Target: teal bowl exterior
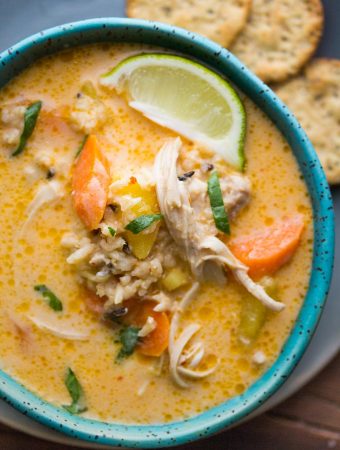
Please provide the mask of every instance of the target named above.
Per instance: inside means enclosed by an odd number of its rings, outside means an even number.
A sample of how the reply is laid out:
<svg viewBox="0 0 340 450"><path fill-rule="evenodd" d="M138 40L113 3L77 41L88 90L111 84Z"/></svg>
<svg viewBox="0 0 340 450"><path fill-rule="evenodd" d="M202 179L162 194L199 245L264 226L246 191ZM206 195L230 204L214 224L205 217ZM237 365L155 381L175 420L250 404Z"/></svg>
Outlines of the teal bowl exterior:
<svg viewBox="0 0 340 450"><path fill-rule="evenodd" d="M246 68L241 62L225 49L207 39L179 28L149 21L112 18L100 18L68 24L47 30L23 40L0 55L0 87L39 57L76 45L98 42L134 42L156 45L184 54L201 62L227 77L265 112L283 134L293 150L306 182L312 200L314 217L314 243L313 264L308 291L296 322L276 362L253 384L242 394L191 418L167 424L141 425L130 425L107 423L72 415L61 408L47 403L21 385L4 372L0 371L0 397L23 413L47 426L77 438L118 447L143 448L155 448L182 444L206 437L238 423L260 406L282 385L300 360L317 326L328 292L332 271L334 243L334 224L332 200L325 176L315 152L305 133L293 115L271 90Z"/></svg>

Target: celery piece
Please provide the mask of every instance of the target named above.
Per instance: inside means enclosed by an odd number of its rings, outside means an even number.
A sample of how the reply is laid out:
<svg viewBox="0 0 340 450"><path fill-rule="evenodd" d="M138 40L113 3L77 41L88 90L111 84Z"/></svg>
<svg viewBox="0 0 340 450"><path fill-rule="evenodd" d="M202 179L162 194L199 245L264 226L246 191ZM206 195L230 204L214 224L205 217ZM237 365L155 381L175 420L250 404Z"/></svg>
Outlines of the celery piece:
<svg viewBox="0 0 340 450"><path fill-rule="evenodd" d="M257 338L260 331L265 321L266 315L266 307L258 300L250 295L247 295L243 301L241 315L241 319L240 324L238 330L238 337L240 341L244 344L249 345Z"/></svg>
<svg viewBox="0 0 340 450"><path fill-rule="evenodd" d="M238 330L238 339L244 344L249 345L257 338L266 320L267 310L265 306L257 299L249 294L247 294L243 301L242 307L240 324ZM264 276L258 283L264 288L268 295L276 297L278 289L275 279L269 276Z"/></svg>

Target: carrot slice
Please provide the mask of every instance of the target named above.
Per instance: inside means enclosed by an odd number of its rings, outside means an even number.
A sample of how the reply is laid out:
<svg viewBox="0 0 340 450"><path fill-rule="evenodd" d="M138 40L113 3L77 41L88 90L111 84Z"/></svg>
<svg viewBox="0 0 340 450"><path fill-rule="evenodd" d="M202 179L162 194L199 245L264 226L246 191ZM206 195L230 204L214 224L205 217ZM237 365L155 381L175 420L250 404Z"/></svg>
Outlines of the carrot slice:
<svg viewBox="0 0 340 450"><path fill-rule="evenodd" d="M169 319L166 313L154 311L155 303L156 302L148 301L135 302L124 303L124 306L128 306L129 312L124 318L124 322L137 326L142 327L150 315L156 322L156 327L153 331L143 338L137 347L137 350L142 354L148 356L160 356L165 351L168 346L169 334Z"/></svg>
<svg viewBox="0 0 340 450"><path fill-rule="evenodd" d="M84 301L86 306L88 310L94 313L95 315L100 316L104 313L104 304L107 299L106 297L100 297L90 290L84 290Z"/></svg>
<svg viewBox="0 0 340 450"><path fill-rule="evenodd" d="M302 215L298 214L292 217L277 222L263 231L254 233L254 234L233 239L229 242L229 246L234 255L249 268L249 275L256 280L265 275L269 275L273 273L290 260L297 248L304 228L304 223Z"/></svg>
<svg viewBox="0 0 340 450"><path fill-rule="evenodd" d="M139 301L135 299L130 299L123 302L122 306L128 308L128 313L120 318L124 324L131 325L142 328L148 317L152 317L156 323L156 328L148 335L141 339L136 349L140 353L147 356L153 356L158 357L165 351L168 346L169 336L169 327L170 329L169 319L166 313L162 312L157 312L153 310L156 304L154 301ZM93 291L87 290L84 293L84 300L87 308L99 317L104 313L104 304L107 298L99 298Z"/></svg>
<svg viewBox="0 0 340 450"><path fill-rule="evenodd" d="M110 171L108 162L105 156L100 150L96 136L89 135L74 168L72 183L73 193L72 191L74 207L78 215L88 229L96 229L103 217L107 202L108 192L110 181Z"/></svg>
<svg viewBox="0 0 340 450"><path fill-rule="evenodd" d="M162 312L157 312L153 311L155 304L152 304L151 306L144 309L144 316L146 321L148 316L153 317L156 323L156 327L150 334L143 338L141 343L138 348L139 352L144 355L151 356L159 356L166 350L168 346L169 336L169 327L170 329L169 319L166 313Z"/></svg>

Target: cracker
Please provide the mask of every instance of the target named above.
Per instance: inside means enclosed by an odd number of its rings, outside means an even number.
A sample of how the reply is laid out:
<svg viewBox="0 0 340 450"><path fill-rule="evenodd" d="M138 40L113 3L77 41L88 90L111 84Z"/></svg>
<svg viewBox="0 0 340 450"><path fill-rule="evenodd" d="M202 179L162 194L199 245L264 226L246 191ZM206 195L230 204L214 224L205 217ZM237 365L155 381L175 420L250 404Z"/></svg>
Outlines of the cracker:
<svg viewBox="0 0 340 450"><path fill-rule="evenodd" d="M311 140L317 152L325 171L329 183L334 184L340 184L340 60L324 59L314 59L306 68L303 74L289 81L274 88L279 97L290 107L295 114Z"/></svg>
<svg viewBox="0 0 340 450"><path fill-rule="evenodd" d="M230 50L265 82L272 82L283 81L289 77L298 73L314 52L319 42L323 28L323 8L320 0L253 0L249 21L232 46Z"/></svg>
<svg viewBox="0 0 340 450"><path fill-rule="evenodd" d="M229 46L236 36L242 29L246 23L250 9L251 0L148 0L127 0L127 13L128 17L137 18L159 21L185 28L189 30L203 35L215 41L225 47Z"/></svg>

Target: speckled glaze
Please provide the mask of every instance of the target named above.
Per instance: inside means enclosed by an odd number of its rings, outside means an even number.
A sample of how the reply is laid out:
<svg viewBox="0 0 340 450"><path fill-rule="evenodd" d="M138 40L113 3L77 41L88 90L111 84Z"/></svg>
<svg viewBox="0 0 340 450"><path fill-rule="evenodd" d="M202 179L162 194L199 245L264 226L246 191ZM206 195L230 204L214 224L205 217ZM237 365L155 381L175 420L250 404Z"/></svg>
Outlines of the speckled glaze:
<svg viewBox="0 0 340 450"><path fill-rule="evenodd" d="M279 356L270 369L241 395L190 419L163 425L146 425L140 426L105 423L71 415L64 410L49 404L33 394L0 370L0 396L11 405L43 424L77 438L117 447L150 448L177 445L203 438L236 424L258 407L284 383L302 356L315 330L327 296L333 266L334 225L332 201L326 179L312 145L293 115L271 90L237 60L231 53L205 38L175 27L157 23L138 20L110 18L102 18L73 23L50 29L23 40L0 55L0 87L39 57L75 45L104 41L115 42L137 42L165 47L195 58L226 76L265 112L282 132L292 148L305 179L312 200L314 216L314 244L313 267L308 292L295 325Z"/></svg>

